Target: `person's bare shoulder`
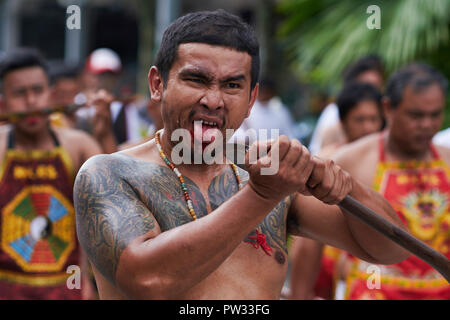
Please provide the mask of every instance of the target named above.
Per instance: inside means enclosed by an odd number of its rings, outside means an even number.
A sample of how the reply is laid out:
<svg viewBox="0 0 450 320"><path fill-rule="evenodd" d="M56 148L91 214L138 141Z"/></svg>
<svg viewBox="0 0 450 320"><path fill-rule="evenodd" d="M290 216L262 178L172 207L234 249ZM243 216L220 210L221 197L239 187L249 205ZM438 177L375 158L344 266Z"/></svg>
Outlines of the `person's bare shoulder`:
<svg viewBox="0 0 450 320"><path fill-rule="evenodd" d="M140 194L149 194L153 185L151 177L154 173L155 166L150 166L145 163L139 163L133 158L116 153L96 155L92 157L83 164L77 175L74 186L74 203L77 220L77 232L79 240L91 262L110 282L114 284L117 267L122 253L132 240L145 234L156 227L156 221L148 209L149 203L143 204ZM161 174L155 178L160 178Z"/></svg>
<svg viewBox="0 0 450 320"><path fill-rule="evenodd" d="M361 160L372 156L378 154L378 148L379 134L375 133L364 137L346 145L342 147L333 155L333 159L342 166L343 165L348 166L352 166L360 162Z"/></svg>
<svg viewBox="0 0 450 320"><path fill-rule="evenodd" d="M152 138L137 145L118 151L117 154L121 154L126 155L132 158L157 163L164 164L161 159L158 151L156 145L155 140Z"/></svg>
<svg viewBox="0 0 450 320"><path fill-rule="evenodd" d="M322 141L321 148L324 148L330 145L347 143L347 139L341 124L339 121L338 123L332 126L325 129L323 134L322 137Z"/></svg>
<svg viewBox="0 0 450 320"><path fill-rule="evenodd" d="M338 148L342 148L343 144L341 143L335 143L322 148L323 149L319 152L318 156L321 158L327 159L331 159L333 155L334 154L340 149Z"/></svg>
<svg viewBox="0 0 450 320"><path fill-rule="evenodd" d="M89 134L83 131L78 129L68 128L52 128L61 140L61 143L65 143L65 144L69 143L78 142L95 142L95 139Z"/></svg>
<svg viewBox="0 0 450 320"><path fill-rule="evenodd" d="M379 158L379 150L378 146L379 138L379 134L373 134L362 138L352 143L346 145L341 148L334 154L332 159L343 169L352 175L352 177L361 183L367 186L372 186L374 177Z"/></svg>
<svg viewBox="0 0 450 320"><path fill-rule="evenodd" d="M136 147L149 141L153 139L154 136L152 135L153 136L149 136L142 139L137 142L125 142L119 145L118 148L119 151L122 151Z"/></svg>
<svg viewBox="0 0 450 320"><path fill-rule="evenodd" d="M436 145L435 146L435 147L438 153L441 158L446 164L450 166L450 148L444 146Z"/></svg>
<svg viewBox="0 0 450 320"><path fill-rule="evenodd" d="M85 132L81 130L69 128L53 128L54 131L58 138L61 145L64 149L68 151L72 158L75 163L75 167L80 167L86 160L95 155L102 153L101 148L97 142L92 136Z"/></svg>

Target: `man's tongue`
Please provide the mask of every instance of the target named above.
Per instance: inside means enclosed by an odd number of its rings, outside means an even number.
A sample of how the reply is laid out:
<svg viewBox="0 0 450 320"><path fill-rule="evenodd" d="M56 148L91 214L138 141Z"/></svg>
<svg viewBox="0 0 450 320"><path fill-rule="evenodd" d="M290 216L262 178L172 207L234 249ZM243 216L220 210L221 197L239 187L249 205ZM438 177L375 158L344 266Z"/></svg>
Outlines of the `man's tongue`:
<svg viewBox="0 0 450 320"><path fill-rule="evenodd" d="M199 142L201 141L203 144L207 144L211 143L217 138L220 133L220 130L215 126L205 125L207 124L200 122L202 121L194 121L194 139Z"/></svg>

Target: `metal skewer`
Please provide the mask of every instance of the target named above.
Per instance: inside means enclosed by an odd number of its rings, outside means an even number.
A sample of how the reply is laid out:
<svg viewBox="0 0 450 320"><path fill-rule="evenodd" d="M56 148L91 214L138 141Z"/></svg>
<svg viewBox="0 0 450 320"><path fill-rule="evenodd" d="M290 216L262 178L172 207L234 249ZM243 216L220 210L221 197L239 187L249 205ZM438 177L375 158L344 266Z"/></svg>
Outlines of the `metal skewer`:
<svg viewBox="0 0 450 320"><path fill-rule="evenodd" d="M67 114L69 115L75 113L79 109L87 106L87 100L84 94L80 94L75 98L75 102L73 104L65 105L54 106L45 108L38 110L26 111L22 112L0 113L0 122L4 122L13 123L17 121L26 117L42 116L46 116L57 112ZM138 95L129 95L125 97L116 97L113 101L119 101L128 103L138 98Z"/></svg>
<svg viewBox="0 0 450 320"><path fill-rule="evenodd" d="M337 205L344 210L378 232L427 263L435 269L450 283L450 260L442 254L386 219L381 216L349 195L348 195ZM235 160L246 158L241 154L248 151L248 145L234 144L235 156L234 163L245 170L245 165L239 163L243 162Z"/></svg>
<svg viewBox="0 0 450 320"><path fill-rule="evenodd" d="M27 117L44 116L49 115L56 112L60 112L66 114L71 114L75 112L80 108L86 106L86 104L78 104L74 103L69 105L63 106L58 106L46 108L40 110L36 110L23 112L19 112L0 114L0 122L4 122L13 123L19 120Z"/></svg>

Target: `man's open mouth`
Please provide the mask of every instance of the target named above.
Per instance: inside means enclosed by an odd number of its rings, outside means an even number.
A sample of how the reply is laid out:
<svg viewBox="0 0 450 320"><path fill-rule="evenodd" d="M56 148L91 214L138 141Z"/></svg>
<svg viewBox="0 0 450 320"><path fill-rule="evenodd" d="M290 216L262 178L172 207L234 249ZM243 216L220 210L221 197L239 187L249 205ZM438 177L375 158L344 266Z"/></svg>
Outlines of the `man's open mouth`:
<svg viewBox="0 0 450 320"><path fill-rule="evenodd" d="M193 130L191 133L192 137L198 142L200 142L203 144L209 144L216 140L221 134L220 125L222 124L218 121L199 119L195 119L193 122Z"/></svg>

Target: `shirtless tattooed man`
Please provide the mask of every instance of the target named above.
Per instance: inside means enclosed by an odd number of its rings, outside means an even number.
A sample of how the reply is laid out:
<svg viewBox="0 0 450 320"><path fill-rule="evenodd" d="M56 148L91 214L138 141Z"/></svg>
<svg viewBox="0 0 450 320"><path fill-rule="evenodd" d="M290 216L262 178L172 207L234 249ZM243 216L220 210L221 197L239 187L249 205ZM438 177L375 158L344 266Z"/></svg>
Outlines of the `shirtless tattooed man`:
<svg viewBox="0 0 450 320"><path fill-rule="evenodd" d="M286 239L288 234L309 237L348 251L360 258L373 263L392 264L409 257L407 252L338 208L337 204L348 194L397 225L403 225L395 212L381 196L358 182L334 163L313 157L299 141L282 136L270 143L270 152L255 162L247 161L246 171L229 164L173 164L172 151L176 143L170 138L175 129L186 129L194 139L202 139L204 148L213 141L213 137L225 136L226 129L237 129L250 112L258 92L259 44L250 27L234 15L219 10L212 12L196 12L181 17L171 24L165 31L155 64L150 70L148 79L152 99L161 104L164 128L154 139L134 148L110 155L95 156L85 163L77 177L74 191L79 239L92 263L101 299L279 299L287 270L287 256ZM270 165L273 150L279 150L279 164L277 172L271 175L263 175L260 170ZM259 146L255 142L248 153Z"/></svg>

